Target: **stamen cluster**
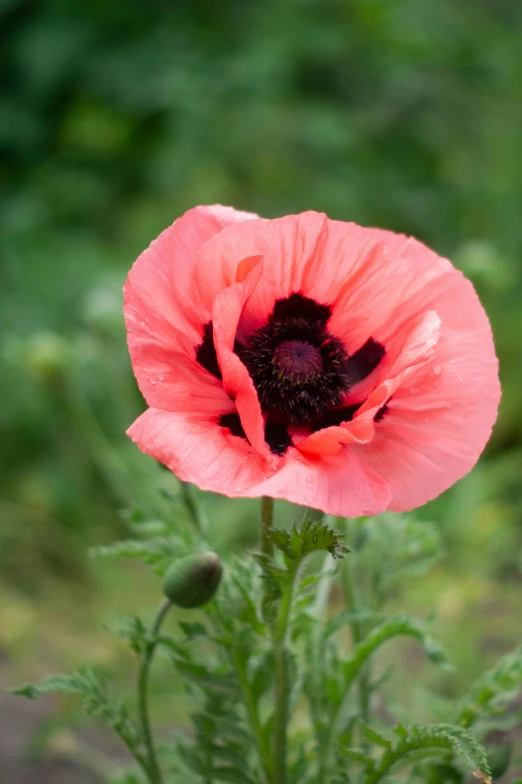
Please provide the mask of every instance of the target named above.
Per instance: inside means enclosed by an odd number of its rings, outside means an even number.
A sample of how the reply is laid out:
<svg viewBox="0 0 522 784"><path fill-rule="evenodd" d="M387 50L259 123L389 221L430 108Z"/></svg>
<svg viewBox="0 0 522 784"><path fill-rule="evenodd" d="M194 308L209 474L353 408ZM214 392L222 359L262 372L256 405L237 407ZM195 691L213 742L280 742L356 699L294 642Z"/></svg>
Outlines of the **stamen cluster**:
<svg viewBox="0 0 522 784"><path fill-rule="evenodd" d="M283 300L278 300L268 323L251 335L247 346L237 346L237 352L250 373L257 391L262 408L281 422L303 425L316 420L332 408L340 404L350 385L347 369L348 356L341 341L330 334L327 329L327 321L330 316L330 308L316 303L299 294L294 294Z"/></svg>

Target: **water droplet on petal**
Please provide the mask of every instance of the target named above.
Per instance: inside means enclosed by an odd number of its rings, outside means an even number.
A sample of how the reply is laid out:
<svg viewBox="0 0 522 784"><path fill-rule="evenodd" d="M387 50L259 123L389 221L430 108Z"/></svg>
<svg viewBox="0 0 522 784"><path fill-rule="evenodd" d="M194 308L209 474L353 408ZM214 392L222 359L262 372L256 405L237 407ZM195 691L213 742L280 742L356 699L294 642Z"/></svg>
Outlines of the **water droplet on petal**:
<svg viewBox="0 0 522 784"><path fill-rule="evenodd" d="M157 383L155 378L151 378L150 381L150 382L152 385L156 385L156 383Z"/></svg>
<svg viewBox="0 0 522 784"><path fill-rule="evenodd" d="M434 375L438 375L441 373L442 369L443 368L439 365L436 365L433 370Z"/></svg>
<svg viewBox="0 0 522 784"><path fill-rule="evenodd" d="M161 384L164 380L164 376L163 375L159 375L158 378L158 380Z"/></svg>
<svg viewBox="0 0 522 784"><path fill-rule="evenodd" d="M412 396L413 395L417 394L419 390L415 387L411 387L409 390L409 392Z"/></svg>

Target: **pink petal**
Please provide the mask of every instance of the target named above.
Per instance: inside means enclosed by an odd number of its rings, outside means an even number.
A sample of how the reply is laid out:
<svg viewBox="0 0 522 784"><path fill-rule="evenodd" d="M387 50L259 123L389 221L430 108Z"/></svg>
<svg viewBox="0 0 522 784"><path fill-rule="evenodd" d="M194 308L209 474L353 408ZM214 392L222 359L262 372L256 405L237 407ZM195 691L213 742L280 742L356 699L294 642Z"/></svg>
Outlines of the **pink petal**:
<svg viewBox="0 0 522 784"><path fill-rule="evenodd" d="M126 432L143 452L163 463L182 480L196 483L201 489L233 496L248 495L248 488L258 485L270 472L266 464L254 451L245 439L231 435L227 428L220 427L218 423L202 415L175 413L148 408Z"/></svg>
<svg viewBox="0 0 522 784"><path fill-rule="evenodd" d="M141 255L132 267L124 288L124 309L131 359L140 390L149 404L160 408L175 409L182 404L190 378L194 373L194 389L198 389L202 401L219 394L220 383L199 366L195 360L195 347L201 342L203 326L211 315L198 309L198 298L192 295L194 287L194 266L201 246L225 227L240 221L251 220L257 216L236 211L231 208L216 205L211 207L198 207L186 213L160 235Z"/></svg>
<svg viewBox="0 0 522 784"><path fill-rule="evenodd" d="M258 284L262 273L261 256L247 258L241 262L242 269L241 282L235 283L224 290L214 299L213 312L214 342L226 392L234 401L242 423L243 429L254 449L268 460L272 457L264 438L264 421L257 393L248 371L233 349L238 323L245 304ZM245 269L249 270L244 278Z"/></svg>
<svg viewBox="0 0 522 784"><path fill-rule="evenodd" d="M417 294L417 306L436 307L441 321L440 335L431 360L415 375L405 381L394 391L387 415L376 425L374 441L363 447L355 447L361 459L379 473L390 485L393 496L390 508L396 511L404 511L421 505L434 498L463 476L473 467L487 442L496 416L501 393L498 377L498 368L489 323L471 284L454 269L450 275L445 276Z"/></svg>
<svg viewBox="0 0 522 784"><path fill-rule="evenodd" d="M259 485L244 494L253 497L266 495L322 510L328 514L353 517L378 514L386 509L391 497L390 490L386 482L375 473L372 468L361 462L352 446L343 448L339 454L316 459L306 458L294 449L289 450L279 470Z"/></svg>
<svg viewBox="0 0 522 784"><path fill-rule="evenodd" d="M324 239L328 219L322 214L311 212L300 215L283 217L278 219L251 221L245 229L240 223L230 227L215 237L202 248L198 263L198 287L206 307L210 307L216 294L234 282L238 265L246 258L262 255L264 261L262 277L246 308L241 321L242 331L250 332L264 323L271 312L276 299L288 296L295 291L301 291L308 296L314 296L314 282L321 273L320 268L321 255L319 251Z"/></svg>
<svg viewBox="0 0 522 784"><path fill-rule="evenodd" d="M386 355L381 374L384 379L377 386L370 378L355 387L355 397L360 400L368 395L367 399L351 420L338 426L329 427L314 433L297 445L302 452L319 455L334 454L341 449L342 444L353 443L369 443L373 437L375 429L374 418L376 413L401 386L432 358L439 337L440 319L434 311L430 311L417 317L399 331L394 342L394 351ZM375 388L370 395L371 386L365 383L370 382ZM351 401L350 395L347 399L348 405Z"/></svg>

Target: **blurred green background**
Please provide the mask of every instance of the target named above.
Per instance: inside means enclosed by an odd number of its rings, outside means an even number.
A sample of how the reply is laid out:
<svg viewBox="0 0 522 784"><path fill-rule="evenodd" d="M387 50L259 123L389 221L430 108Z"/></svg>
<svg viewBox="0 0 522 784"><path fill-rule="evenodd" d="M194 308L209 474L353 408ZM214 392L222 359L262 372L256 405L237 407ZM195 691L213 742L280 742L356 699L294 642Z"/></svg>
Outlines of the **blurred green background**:
<svg viewBox="0 0 522 784"><path fill-rule="evenodd" d="M86 659L115 661L114 645L97 629L108 606L124 610L154 603L148 577L139 569L89 564L86 549L129 533L120 511L136 502L152 514L165 513L165 501L155 489L170 478L130 443L123 433L143 407L129 366L121 314L121 287L131 263L145 246L183 211L195 205L218 202L271 217L313 208L334 217L411 233L454 261L474 282L491 319L500 360L504 394L498 423L483 460L470 476L421 513L440 523L447 555L432 579L410 587L403 599L426 613L440 605L442 634L469 678L520 636L522 521L521 297L522 111L522 5L515 0L268 0L186 0L113 3L102 0L1 0L0 211L0 470L0 647L22 677ZM255 540L252 503L225 504L218 499L214 507L217 539L239 545Z"/></svg>

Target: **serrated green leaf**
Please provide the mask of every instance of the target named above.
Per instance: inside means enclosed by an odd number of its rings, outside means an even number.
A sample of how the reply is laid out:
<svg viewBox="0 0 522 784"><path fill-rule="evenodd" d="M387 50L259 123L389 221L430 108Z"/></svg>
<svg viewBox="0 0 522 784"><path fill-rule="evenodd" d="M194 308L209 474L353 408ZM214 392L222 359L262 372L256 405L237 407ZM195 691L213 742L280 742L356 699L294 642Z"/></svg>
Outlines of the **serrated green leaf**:
<svg viewBox="0 0 522 784"><path fill-rule="evenodd" d="M499 662L481 676L473 683L467 696L461 700L457 721L468 728L480 717L490 715L498 710L499 706L506 703L514 698L522 685L522 649L518 649L501 658Z"/></svg>
<svg viewBox="0 0 522 784"><path fill-rule="evenodd" d="M220 715L220 717L208 716L215 722L218 730L219 738L222 741L229 739L237 744L241 744L248 747L252 745L253 739L251 733L246 730L240 720L233 720L232 718ZM203 713L203 717L209 715Z"/></svg>
<svg viewBox="0 0 522 784"><path fill-rule="evenodd" d="M363 749L357 748L347 748L341 746L340 750L343 755L351 760L364 764L366 768L371 761L366 753Z"/></svg>
<svg viewBox="0 0 522 784"><path fill-rule="evenodd" d="M344 669L346 681L345 689L348 689L370 656L385 643L398 636L407 636L412 637L420 642L432 662L444 667L450 667L447 654L439 643L427 635L424 622L407 616L395 616L388 619L370 631L363 641L356 646L351 655L344 663Z"/></svg>
<svg viewBox="0 0 522 784"><path fill-rule="evenodd" d="M329 619L325 622L324 637L330 637L338 631L344 626L356 623L374 622L379 619L383 619L383 614L369 610L359 610L355 611L349 610L344 610Z"/></svg>
<svg viewBox="0 0 522 784"><path fill-rule="evenodd" d="M180 757L182 759L189 769L200 775L205 776L207 769L200 756L197 749L190 745L190 746L186 742L177 744L177 750Z"/></svg>
<svg viewBox="0 0 522 784"><path fill-rule="evenodd" d="M391 740L382 733L373 728L366 724L362 723L364 733L366 738L369 742L382 747L386 749L392 749L392 744Z"/></svg>
<svg viewBox="0 0 522 784"><path fill-rule="evenodd" d="M251 670L249 674L250 688L252 694L258 700L273 686L275 670L274 661L274 655L272 650L268 650L251 662Z"/></svg>
<svg viewBox="0 0 522 784"><path fill-rule="evenodd" d="M348 548L341 542L342 535L337 532L321 521L313 521L307 518L299 528L295 527L291 530L273 528L269 537L276 548L283 552L288 559L299 563L309 554L319 551L327 551L335 558L342 558L348 552Z"/></svg>
<svg viewBox="0 0 522 784"><path fill-rule="evenodd" d="M140 560L153 567L154 571L160 575L164 573L174 557L182 555L181 540L173 535L168 537L156 537L146 540L136 540L130 539L114 543L110 545L91 548L89 554L91 558L116 558Z"/></svg>
<svg viewBox="0 0 522 784"><path fill-rule="evenodd" d="M11 693L18 696L23 696L30 699L35 699L40 696L49 693L59 693L71 695L80 694L84 693L84 687L76 675L60 675L51 677L38 684L29 684L11 690Z"/></svg>
<svg viewBox="0 0 522 784"><path fill-rule="evenodd" d="M174 661L177 669L184 677L202 686L210 689L234 694L237 693L237 685L234 679L227 675L212 672L203 665L195 662L175 658Z"/></svg>
<svg viewBox="0 0 522 784"><path fill-rule="evenodd" d="M205 625L199 622L189 622L179 621L178 624L188 640L191 640L203 637L209 637L209 632Z"/></svg>
<svg viewBox="0 0 522 784"><path fill-rule="evenodd" d="M408 762L407 757L413 752L424 749L432 749L435 753L439 750L445 752L449 751L453 753L475 778L487 784L491 784L491 777L486 750L479 744L477 740L458 725L439 724L430 726L416 725L406 728L401 725L394 730L400 738L392 748L385 751L374 770L368 772L364 784L379 784L388 774L391 768L402 762Z"/></svg>
<svg viewBox="0 0 522 784"><path fill-rule="evenodd" d="M119 637L128 641L133 651L138 654L143 651L149 640L148 635L148 631L139 617L131 617L121 621L116 625L106 625L107 630Z"/></svg>
<svg viewBox="0 0 522 784"><path fill-rule="evenodd" d="M140 737L137 729L131 719L124 703L110 698L104 682L91 670L86 669L69 675L62 675L49 678L37 685L29 685L16 689L13 693L33 699L41 695L49 693L59 693L81 696L83 707L86 713L104 725L113 729L123 740L135 756L139 758Z"/></svg>
<svg viewBox="0 0 522 784"><path fill-rule="evenodd" d="M228 746L212 744L208 746L208 751L214 759L216 761L230 763L230 765L240 770L242 770L245 766L244 751L239 751Z"/></svg>

